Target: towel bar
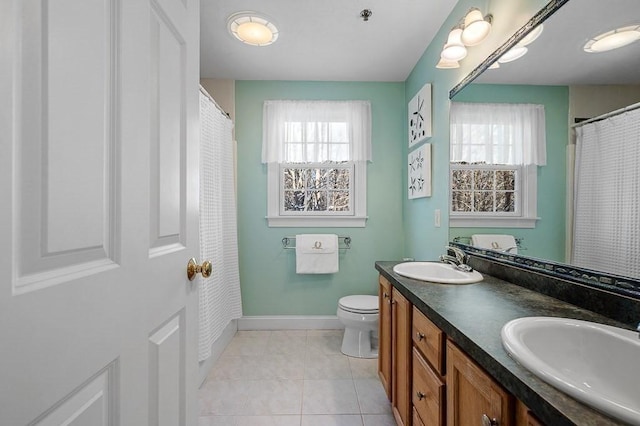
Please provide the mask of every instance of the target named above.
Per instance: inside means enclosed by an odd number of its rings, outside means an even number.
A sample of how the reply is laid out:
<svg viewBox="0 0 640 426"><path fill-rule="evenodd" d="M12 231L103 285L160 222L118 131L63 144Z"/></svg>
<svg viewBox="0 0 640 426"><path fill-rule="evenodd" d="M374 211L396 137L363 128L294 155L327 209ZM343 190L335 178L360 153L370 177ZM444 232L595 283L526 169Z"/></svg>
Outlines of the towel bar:
<svg viewBox="0 0 640 426"><path fill-rule="evenodd" d="M295 245L290 245L295 241L295 237L283 237L282 240L282 244L284 249L296 249ZM343 243L345 245L344 246L338 248L341 249L350 249L351 239L351 237L345 236L338 236L339 243Z"/></svg>

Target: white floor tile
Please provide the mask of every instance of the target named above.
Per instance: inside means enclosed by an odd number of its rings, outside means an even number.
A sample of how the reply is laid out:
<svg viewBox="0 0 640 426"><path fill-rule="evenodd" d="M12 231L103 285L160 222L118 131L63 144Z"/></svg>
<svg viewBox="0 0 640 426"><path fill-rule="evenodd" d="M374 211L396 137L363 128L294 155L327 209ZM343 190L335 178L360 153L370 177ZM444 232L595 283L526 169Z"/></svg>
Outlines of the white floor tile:
<svg viewBox="0 0 640 426"><path fill-rule="evenodd" d="M360 409L358 403L353 380L347 379L339 379L335 380L304 380L302 414L360 414Z"/></svg>
<svg viewBox="0 0 640 426"><path fill-rule="evenodd" d="M299 426L301 421L301 415L286 415L284 416L240 416L236 417L233 426Z"/></svg>
<svg viewBox="0 0 640 426"><path fill-rule="evenodd" d="M364 426L396 426L395 420L392 414L388 414L384 415L362 415L364 422Z"/></svg>
<svg viewBox="0 0 640 426"><path fill-rule="evenodd" d="M303 391L303 380L258 380L251 383L251 387L247 389L248 397L245 402L244 414L257 415L273 415L300 414L301 410Z"/></svg>
<svg viewBox="0 0 640 426"><path fill-rule="evenodd" d="M301 426L362 426L363 424L362 419L360 415L303 415Z"/></svg>
<svg viewBox="0 0 640 426"><path fill-rule="evenodd" d="M391 413L390 405L383 387L378 379L355 379L354 382L361 412L364 414L387 414Z"/></svg>
<svg viewBox="0 0 640 426"><path fill-rule="evenodd" d="M197 426L395 426L389 402L378 378L377 369L377 359L363 359L344 356L340 351L344 330L268 330L264 331L239 331L212 369L199 392L200 417Z"/></svg>

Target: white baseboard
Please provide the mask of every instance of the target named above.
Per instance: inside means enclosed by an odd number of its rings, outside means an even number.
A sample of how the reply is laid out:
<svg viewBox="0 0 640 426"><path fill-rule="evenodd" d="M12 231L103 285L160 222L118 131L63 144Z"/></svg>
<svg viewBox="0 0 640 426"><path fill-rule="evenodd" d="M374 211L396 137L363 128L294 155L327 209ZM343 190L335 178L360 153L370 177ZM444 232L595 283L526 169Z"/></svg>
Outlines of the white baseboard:
<svg viewBox="0 0 640 426"><path fill-rule="evenodd" d="M222 334L212 345L212 353L210 357L199 363L199 388L204 383L212 367L219 358L224 350L232 340L238 329L238 320L232 320L224 330Z"/></svg>
<svg viewBox="0 0 640 426"><path fill-rule="evenodd" d="M300 316L294 315L290 316L284 315L276 315L272 316L244 316L237 320L238 330L289 330L312 329L343 329L344 325L340 321L337 316Z"/></svg>

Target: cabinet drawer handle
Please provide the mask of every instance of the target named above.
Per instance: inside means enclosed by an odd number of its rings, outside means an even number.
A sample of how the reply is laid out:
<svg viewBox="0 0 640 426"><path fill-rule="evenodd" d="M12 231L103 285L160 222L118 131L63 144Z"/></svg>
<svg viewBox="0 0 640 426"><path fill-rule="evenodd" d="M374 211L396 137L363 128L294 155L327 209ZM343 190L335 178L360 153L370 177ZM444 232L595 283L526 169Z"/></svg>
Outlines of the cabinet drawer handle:
<svg viewBox="0 0 640 426"><path fill-rule="evenodd" d="M416 395L419 401L420 400L421 400L425 398L426 396L427 395L419 391L418 392L417 390Z"/></svg>
<svg viewBox="0 0 640 426"><path fill-rule="evenodd" d="M481 422L482 426L498 426L498 420L495 418L491 419L490 417L485 414L482 415L482 420Z"/></svg>
<svg viewBox="0 0 640 426"><path fill-rule="evenodd" d="M419 341L422 341L425 337L424 333L418 332L416 334Z"/></svg>

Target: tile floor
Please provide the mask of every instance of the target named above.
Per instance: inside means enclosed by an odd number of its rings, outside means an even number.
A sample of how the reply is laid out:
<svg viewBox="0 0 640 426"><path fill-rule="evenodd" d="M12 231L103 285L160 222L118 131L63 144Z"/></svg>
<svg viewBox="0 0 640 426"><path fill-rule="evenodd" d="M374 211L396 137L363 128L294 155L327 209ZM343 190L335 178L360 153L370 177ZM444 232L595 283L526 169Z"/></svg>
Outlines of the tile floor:
<svg viewBox="0 0 640 426"><path fill-rule="evenodd" d="M395 426L389 402L377 376L377 361L347 357L340 352L342 330L288 330L284 331L239 331L216 363L199 391L200 418L198 426Z"/></svg>

